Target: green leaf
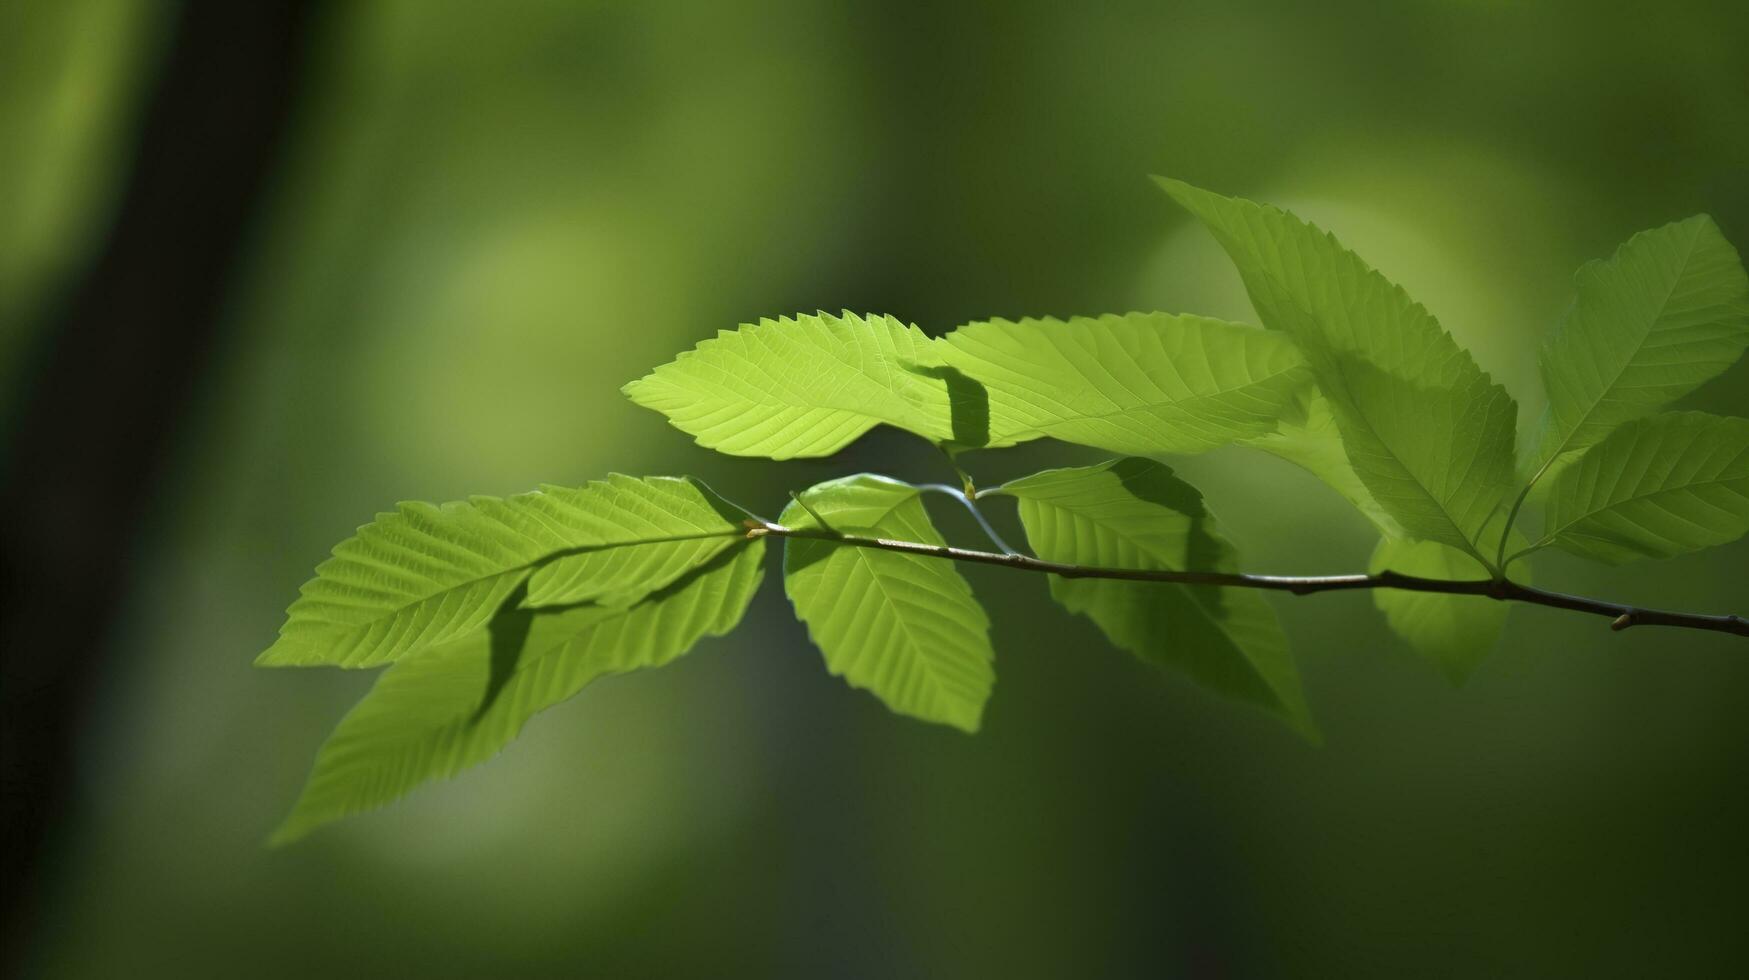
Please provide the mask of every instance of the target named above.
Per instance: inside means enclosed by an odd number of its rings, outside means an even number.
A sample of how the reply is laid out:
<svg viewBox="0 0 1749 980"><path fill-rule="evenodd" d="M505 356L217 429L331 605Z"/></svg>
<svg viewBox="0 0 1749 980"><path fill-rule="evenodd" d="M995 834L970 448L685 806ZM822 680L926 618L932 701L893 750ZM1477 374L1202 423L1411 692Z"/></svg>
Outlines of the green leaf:
<svg viewBox="0 0 1749 980"><path fill-rule="evenodd" d="M1297 390L1310 383L1303 359L1287 338L1244 325L1194 316L1133 313L1094 318L998 320L968 324L942 338L942 358L988 388L990 443L1003 444L1045 436L1124 454L1198 453L1270 431Z"/></svg>
<svg viewBox="0 0 1749 980"><path fill-rule="evenodd" d="M1396 521L1381 507L1353 469L1329 402L1314 386L1305 386L1296 396L1273 431L1248 441L1245 445L1262 450L1294 463L1319 478L1352 504L1387 538L1400 538L1404 534Z"/></svg>
<svg viewBox="0 0 1749 980"><path fill-rule="evenodd" d="M824 656L828 670L858 688L868 690L895 712L975 732L994 683L993 654L988 638L989 619L951 561L842 544L828 540L791 537L785 543L785 586L797 613ZM803 499L835 532L883 537L929 544L943 543L924 510L918 491L909 485L871 475L858 475L821 484L803 493ZM819 524L798 504L791 504L780 520L790 528L819 530Z"/></svg>
<svg viewBox="0 0 1749 980"><path fill-rule="evenodd" d="M1303 732L1313 732L1296 669L1274 610L1256 590L1238 588L1051 576L1051 595L1069 610L1089 616L1115 644L1148 662L1185 671L1198 683L1228 696L1258 704L1278 713ZM987 492L1014 495L1031 546L1040 559L1074 564L1143 569L1238 571L1236 552L1220 533L1200 494L1161 463L1130 457L1088 467L1051 470L1017 480Z"/></svg>
<svg viewBox="0 0 1749 980"><path fill-rule="evenodd" d="M832 455L881 422L906 429L936 442L987 443L987 421L977 418L979 392L967 392L960 377L945 370L933 341L916 328L888 316L860 317L846 312L838 317L823 313L771 320L721 333L622 389L635 403L662 413L701 445L731 455L781 459Z"/></svg>
<svg viewBox="0 0 1749 980"><path fill-rule="evenodd" d="M486 628L391 666L339 725L321 749L301 798L271 840L277 844L290 842L331 821L393 802L422 782L452 776L497 754L535 713L572 696L598 677L666 664L688 651L701 637L726 634L738 623L761 579L762 542L742 542L626 607L585 604L574 608L531 610L508 600Z"/></svg>
<svg viewBox="0 0 1749 980"><path fill-rule="evenodd" d="M1624 424L1557 474L1549 491L1545 512L1545 532L1537 547L1552 544L1580 556L1614 564L1640 558L1667 558L1736 540L1749 530L1749 420L1691 412L1655 415Z"/></svg>
<svg viewBox="0 0 1749 980"><path fill-rule="evenodd" d="M507 596L528 580L527 597L531 605L598 599L623 604L664 585L714 556L744 534L735 509L693 479L613 477L576 489L552 487L504 499L485 497L445 504L403 503L336 547L292 605L277 641L256 660L263 666L334 665L346 667L375 667L475 630L487 622Z"/></svg>
<svg viewBox="0 0 1749 980"><path fill-rule="evenodd" d="M1540 358L1549 401L1536 461L1538 468L1595 444L1622 423L1660 409L1714 377L1738 360L1749 345L1749 281L1738 255L1709 216L1702 215L1634 235L1608 260L1588 263L1575 274L1576 297Z"/></svg>
<svg viewBox="0 0 1749 980"><path fill-rule="evenodd" d="M1354 471L1380 506L1412 537L1438 541L1481 557L1473 541L1506 493L1513 474L1516 406L1503 388L1492 383L1425 309L1323 231L1281 210L1207 192L1177 181L1159 179L1165 191L1204 222L1236 264L1263 323L1285 331L1297 341L1332 409Z"/></svg>
<svg viewBox="0 0 1749 980"><path fill-rule="evenodd" d="M1461 596L1377 588L1371 592L1375 604L1385 616L1389 627L1409 644L1414 651L1440 668L1453 683L1462 683L1493 650L1503 630L1510 604L1479 596ZM1370 562L1370 572L1376 575L1387 570L1419 577L1453 580L1486 580L1490 575L1470 555L1434 542L1385 539L1380 540ZM1528 542L1515 529L1508 547L1516 551ZM1530 584L1529 568L1521 564L1515 578L1523 584ZM1487 534L1497 536L1502 520L1497 519L1488 525Z"/></svg>

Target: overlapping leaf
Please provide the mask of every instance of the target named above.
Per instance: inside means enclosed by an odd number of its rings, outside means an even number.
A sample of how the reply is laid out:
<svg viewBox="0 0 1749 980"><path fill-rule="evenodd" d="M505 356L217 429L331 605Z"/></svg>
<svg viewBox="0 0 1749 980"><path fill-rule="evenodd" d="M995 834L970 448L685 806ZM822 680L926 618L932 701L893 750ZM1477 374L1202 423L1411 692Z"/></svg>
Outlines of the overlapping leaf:
<svg viewBox="0 0 1749 980"><path fill-rule="evenodd" d="M1608 260L1588 263L1575 274L1576 298L1541 356L1541 369L1549 401L1535 463L1539 466L1598 443L1620 424L1664 407L1733 364L1749 346L1749 280L1737 253L1710 218L1703 215L1635 235Z"/></svg>
<svg viewBox="0 0 1749 980"><path fill-rule="evenodd" d="M968 324L941 339L943 360L988 389L990 444L1004 444L1044 436L1126 454L1196 453L1269 432L1299 389L1310 383L1303 359L1287 337L1205 317L1133 313L1093 318L998 320Z"/></svg>
<svg viewBox="0 0 1749 980"><path fill-rule="evenodd" d="M1654 415L1624 424L1557 474L1549 490L1545 512L1545 532L1538 545L1551 544L1578 555L1616 564L1639 558L1666 558L1735 540L1749 530L1749 420L1691 412Z"/></svg>
<svg viewBox="0 0 1749 980"><path fill-rule="evenodd" d="M1371 592L1375 604L1385 616L1389 626L1419 654L1439 667L1454 683L1462 683L1495 648L1507 618L1509 605L1489 598L1377 588ZM1388 570L1418 577L1451 580L1488 579L1488 573L1472 556L1435 542L1386 539L1380 541L1369 564L1372 575ZM1485 540L1496 540L1504 519L1502 514L1487 526ZM1509 542L1509 553L1523 548L1528 542L1514 529ZM1528 585L1531 580L1528 567L1520 565L1515 580Z"/></svg>
<svg viewBox="0 0 1749 980"><path fill-rule="evenodd" d="M946 372L932 341L916 328L888 316L862 317L846 312L836 317L825 313L762 321L720 333L623 389L634 402L662 413L701 445L730 455L786 458L823 456L836 452L878 424L892 424L936 441L983 445L987 434L977 431L976 405L956 411L960 380Z"/></svg>
<svg viewBox="0 0 1749 980"><path fill-rule="evenodd" d="M1161 186L1209 228L1237 266L1253 303L1266 325L1286 331L1297 341L1331 407L1353 470L1381 507L1411 535L1475 553L1474 539L1506 492L1512 475L1516 407L1504 389L1492 383L1425 309L1323 231L1283 211L1162 179Z"/></svg>
<svg viewBox="0 0 1749 980"><path fill-rule="evenodd" d="M1311 728L1294 663L1274 611L1257 591L1237 588L1052 576L1051 595L1071 611L1088 615L1115 644L1149 662L1185 671L1199 683L1228 696L1260 704L1280 714L1304 732ZM1041 559L1083 565L1143 569L1238 571L1235 550L1222 536L1197 491L1158 462L1131 457L1088 467L1051 470L1013 481L992 492L1014 496L1032 549Z"/></svg>
<svg viewBox="0 0 1749 980"><path fill-rule="evenodd" d="M1329 402L1314 385L1301 390L1284 412L1275 429L1245 443L1296 464L1320 479L1352 504L1387 538L1400 538L1403 533L1396 521L1378 503L1353 469Z"/></svg>
<svg viewBox="0 0 1749 980"><path fill-rule="evenodd" d="M484 497L439 506L406 502L336 547L290 608L278 640L256 662L266 666L327 665L366 667L379 665L481 628L507 597L527 580L528 602L539 605L594 600L623 603L664 585L714 556L743 534L732 508L693 479L613 477L574 489L553 487L504 499Z"/></svg>
<svg viewBox="0 0 1749 980"><path fill-rule="evenodd" d="M804 538L789 538L785 546L785 586L797 612L832 673L873 694L898 713L975 732L994 683L988 617L951 561ZM819 484L802 497L835 531L931 544L942 544L914 487L880 477L861 475ZM819 529L814 517L794 503L783 513L782 524L799 529Z"/></svg>
<svg viewBox="0 0 1749 980"><path fill-rule="evenodd" d="M624 607L589 604L564 609L530 610L508 601L488 626L390 667L323 745L301 799L273 838L286 843L342 816L386 805L424 781L452 776L497 754L535 713L568 698L600 676L663 665L685 653L704 636L725 634L738 623L760 580L763 543L742 542L659 589Z"/></svg>

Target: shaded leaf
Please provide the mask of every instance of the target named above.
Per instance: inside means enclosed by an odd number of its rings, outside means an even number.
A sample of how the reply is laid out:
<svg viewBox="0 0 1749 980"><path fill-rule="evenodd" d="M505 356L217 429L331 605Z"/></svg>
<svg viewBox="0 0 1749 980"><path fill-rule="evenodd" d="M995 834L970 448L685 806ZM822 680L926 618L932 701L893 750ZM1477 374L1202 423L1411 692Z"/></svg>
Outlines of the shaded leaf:
<svg viewBox="0 0 1749 980"><path fill-rule="evenodd" d="M895 712L976 732L994 681L988 617L951 561L839 544L832 541L791 537L785 541L785 586L797 613L824 656L828 670L858 688L868 690ZM836 531L931 544L942 544L914 487L878 476L860 475L820 484L803 494L804 501ZM781 518L785 526L818 530L818 523L801 506L792 503Z"/></svg>
<svg viewBox="0 0 1749 980"><path fill-rule="evenodd" d="M1659 414L1626 423L1558 473L1549 490L1545 512L1545 532L1537 547L1552 544L1577 555L1615 564L1639 558L1666 558L1735 540L1749 530L1749 420L1691 412Z"/></svg>
<svg viewBox="0 0 1749 980"><path fill-rule="evenodd" d="M1287 338L1244 325L1195 316L1134 313L1093 318L998 320L968 324L942 338L942 358L986 386L989 394L990 443L1005 444L1043 436L1117 452L1140 454L1201 452L1270 431L1297 390L1310 383L1303 359Z"/></svg>
<svg viewBox="0 0 1749 980"><path fill-rule="evenodd" d="M566 609L530 610L508 600L486 628L390 666L324 743L300 800L273 837L273 843L287 843L330 821L390 803L425 781L450 777L495 755L517 736L532 715L572 696L597 677L666 664L689 650L703 636L727 634L739 621L760 580L763 542L743 542L628 606L584 605Z"/></svg>
<svg viewBox="0 0 1749 980"><path fill-rule="evenodd" d="M1473 542L1507 491L1513 472L1515 405L1503 388L1492 383L1425 309L1323 231L1286 212L1241 199L1223 197L1177 181L1160 179L1161 187L1209 228L1239 269L1255 308L1266 325L1286 331L1297 341L1331 407L1354 473L1407 534L1478 554Z"/></svg>
<svg viewBox="0 0 1749 980"><path fill-rule="evenodd" d="M1416 653L1439 667L1453 683L1462 683L1497 645L1511 605L1481 596L1461 596L1377 588L1370 594L1392 630L1406 641ZM1373 575L1388 570L1419 577L1465 581L1489 579L1489 573L1469 555L1436 542L1384 539L1376 547L1369 566ZM1509 552L1525 547L1526 541L1515 529L1509 543ZM1520 564L1514 578L1525 585L1531 582L1528 566ZM1487 535L1496 541L1502 520L1498 518L1488 525Z"/></svg>
<svg viewBox="0 0 1749 980"><path fill-rule="evenodd" d="M1378 503L1353 469L1329 402L1313 385L1299 391L1273 431L1248 441L1245 445L1265 451L1296 464L1320 479L1356 507L1387 538L1403 537L1401 527Z"/></svg>
<svg viewBox="0 0 1749 980"><path fill-rule="evenodd" d="M1749 281L1738 255L1709 216L1702 215L1634 235L1608 260L1588 263L1575 274L1576 297L1541 355L1541 369L1549 401L1535 463L1539 466L1597 443L1622 423L1660 409L1714 377L1740 358L1749 342Z"/></svg>
<svg viewBox="0 0 1749 980"><path fill-rule="evenodd" d="M1197 682L1220 693L1267 707L1309 735L1312 729L1295 666L1273 608L1256 590L1236 588L1051 576L1051 595L1069 610L1089 616L1115 644L1146 661L1186 672ZM1073 564L1144 569L1238 571L1236 554L1205 507L1200 494L1161 463L1132 457L1086 467L1051 470L1017 480L989 492L1014 496L1032 549L1042 559Z"/></svg>
<svg viewBox="0 0 1749 980"><path fill-rule="evenodd" d="M477 629L490 619L504 599L528 579L528 601L535 605L601 599L624 603L663 585L710 558L744 535L733 508L694 480L661 477L644 479L617 475L576 489L553 487L505 499L482 497L446 504L404 503L341 543L302 588L275 643L256 660L263 666L316 665L374 667Z"/></svg>

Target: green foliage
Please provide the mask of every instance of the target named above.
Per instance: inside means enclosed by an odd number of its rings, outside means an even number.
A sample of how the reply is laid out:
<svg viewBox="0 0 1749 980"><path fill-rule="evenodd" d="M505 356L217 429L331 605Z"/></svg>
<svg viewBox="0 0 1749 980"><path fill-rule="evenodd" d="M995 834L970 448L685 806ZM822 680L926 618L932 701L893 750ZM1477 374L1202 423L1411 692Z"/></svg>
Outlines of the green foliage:
<svg viewBox="0 0 1749 980"><path fill-rule="evenodd" d="M1749 277L1712 221L1699 217L1635 236L1611 259L1580 270L1577 298L1542 356L1550 408L1528 451L1533 475L1515 479L1515 404L1419 305L1327 234L1284 211L1162 179L1165 191L1202 221L1236 264L1265 328L1163 313L974 322L935 340L892 317L805 315L725 331L626 387L626 394L720 453L780 459L833 454L879 423L911 431L953 455L1047 437L1124 454L1103 464L1040 472L982 492L915 485L868 473L839 478L797 494L775 523L744 512L690 478L630 478L436 506L405 503L341 544L305 586L262 665L390 666L323 747L304 795L274 839L287 840L491 757L535 714L603 675L665 664L737 624L760 581L765 538L782 536L784 589L829 670L901 714L976 732L995 682L989 620L955 561L1049 573L1049 594L1068 610L1088 616L1116 646L1228 697L1259 705L1309 736L1314 731L1284 631L1263 593L1368 588L1391 629L1455 681L1469 675L1499 641L1509 599L1611 616L1619 628L1645 621L1749 633L1739 619L1647 611L1530 588L1522 559L1550 546L1603 562L1663 558L1730 541L1749 531L1749 420L1658 410L1726 368L1749 346ZM1294 578L1248 574L1198 491L1153 457L1232 445L1272 453L1312 471L1361 511L1381 533L1368 575ZM960 496L998 550L948 547L924 510L925 490ZM1032 554L1009 550L982 509L1012 499ZM1544 533L1529 544L1516 523L1544 476Z"/></svg>
<svg viewBox="0 0 1749 980"><path fill-rule="evenodd" d="M1549 491L1546 515L1547 528L1539 546L1552 544L1582 557L1616 564L1640 558L1667 558L1732 541L1749 531L1749 420L1719 417L1697 412L1659 414L1622 425L1557 475Z"/></svg>
<svg viewBox="0 0 1749 980"><path fill-rule="evenodd" d="M1400 537L1404 533L1395 520L1380 506L1353 468L1329 401L1314 386L1301 389L1295 400L1286 407L1274 430L1249 441L1247 445L1270 453L1298 465L1323 481L1353 505L1388 538Z"/></svg>
<svg viewBox="0 0 1749 980"><path fill-rule="evenodd" d="M1254 328L1201 317L1135 313L1094 318L998 320L968 324L945 336L942 358L988 390L990 442L1004 444L1045 436L1119 453L1197 453L1269 432L1297 391L1309 384L1303 359L1289 340Z"/></svg>
<svg viewBox="0 0 1749 980"><path fill-rule="evenodd" d="M505 499L482 497L437 506L414 502L400 505L337 546L290 608L278 641L257 659L262 666L377 666L482 628L504 600L535 572L529 591L544 603L611 597L624 601L660 586L717 553L741 533L730 507L693 479L639 478L616 475L579 489L550 488Z"/></svg>
<svg viewBox="0 0 1749 980"><path fill-rule="evenodd" d="M727 633L738 623L761 578L762 542L742 542L628 605L580 604L563 608L527 609L507 600L485 628L391 666L345 718L320 751L304 794L274 837L281 842L292 840L329 821L392 801L423 781L447 777L489 759L515 738L532 715L573 695L598 677L666 664L689 650L702 637Z"/></svg>
<svg viewBox="0 0 1749 980"><path fill-rule="evenodd" d="M1508 490L1513 470L1515 404L1504 389L1490 381L1426 310L1323 231L1281 210L1209 193L1178 181L1160 180L1167 193L1206 224L1239 269L1253 303L1266 325L1286 332L1298 342L1329 402L1355 473L1381 507L1410 534L1480 556L1477 535Z"/></svg>
<svg viewBox="0 0 1749 980"><path fill-rule="evenodd" d="M1498 644L1510 607L1491 598L1383 589L1372 592L1374 602L1390 626L1415 652L1439 667L1454 684L1464 682ZM1466 581L1486 577L1472 557L1440 543L1387 537L1380 539L1368 566L1374 575L1388 571L1426 578ZM1521 533L1512 532L1510 548L1519 550L1527 544ZM1502 526L1498 519L1487 527L1491 534ZM1529 583L1530 575L1521 570L1517 581Z"/></svg>
<svg viewBox="0 0 1749 980"><path fill-rule="evenodd" d="M635 403L658 411L704 446L731 455L782 459L831 455L882 422L941 442L955 437L947 384L934 343L915 327L885 316L860 317L846 312L841 315L800 315L724 331L623 389Z"/></svg>
<svg viewBox="0 0 1749 980"><path fill-rule="evenodd" d="M1309 732L1310 723L1286 640L1272 607L1257 593L1246 588L1051 577L1050 594L1068 610L1086 615L1118 646L1149 662L1182 670L1209 689L1264 706ZM1042 559L1067 564L1132 569L1238 571L1237 551L1221 534L1200 493L1159 462L1131 457L1087 467L1049 470L986 492L1014 496L1031 549Z"/></svg>
<svg viewBox="0 0 1749 980"><path fill-rule="evenodd" d="M828 670L855 687L868 690L895 712L976 732L994 683L993 654L988 638L989 619L951 563L927 557L849 546L831 540L790 537L784 548L784 588L813 641L822 650ZM940 545L944 543L926 515L918 490L908 484L862 474L817 485L784 511L780 523L801 530L821 530L820 519L837 532Z"/></svg>
<svg viewBox="0 0 1749 980"><path fill-rule="evenodd" d="M1709 216L1702 215L1633 236L1609 260L1588 263L1575 274L1576 296L1541 358L1540 364L1549 402L1535 462L1540 467L1600 442L1623 423L1666 406L1735 363L1749 344L1749 279L1736 253Z"/></svg>

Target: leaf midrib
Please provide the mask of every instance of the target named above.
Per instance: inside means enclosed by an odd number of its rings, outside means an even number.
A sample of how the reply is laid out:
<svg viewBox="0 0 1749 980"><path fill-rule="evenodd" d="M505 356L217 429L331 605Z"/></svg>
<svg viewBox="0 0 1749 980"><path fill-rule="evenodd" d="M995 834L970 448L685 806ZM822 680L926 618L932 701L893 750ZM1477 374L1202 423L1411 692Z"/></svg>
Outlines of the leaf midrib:
<svg viewBox="0 0 1749 980"><path fill-rule="evenodd" d="M453 584L421 596L403 604L387 608L379 615L350 624L332 624L334 632L345 632L365 628L400 614L413 607L451 593L504 575L534 568L566 557L614 550L619 548L700 540L722 537L739 536L745 532L732 528L723 531L577 546L548 553L526 562L509 566Z"/></svg>
<svg viewBox="0 0 1749 980"><path fill-rule="evenodd" d="M917 640L911 624L901 612L879 569L872 549L855 548L856 558L874 582L878 593L892 616L898 621L900 629L915 658L933 683L932 700L940 702L943 690L952 686L937 669L935 658L924 653L929 648ZM905 555L891 555L890 557L909 562L929 560ZM940 705L934 704L931 709L938 709Z"/></svg>
<svg viewBox="0 0 1749 980"><path fill-rule="evenodd" d="M1664 495L1692 491L1698 488L1749 482L1749 472L1732 476L1717 476L1707 479L1635 494L1585 512L1553 529L1545 531L1542 543L1550 543L1582 522L1609 511L1629 504L1656 499Z"/></svg>
<svg viewBox="0 0 1749 980"><path fill-rule="evenodd" d="M1693 257L1698 236L1698 232L1687 244L1680 267L1670 281L1663 299L1659 302L1656 314L1648 320L1648 325L1636 342L1632 353L1622 361L1615 373L1577 422L1570 428L1559 446L1546 457L1543 464L1544 470L1566 452L1576 434L1582 430L1605 400L1607 395L1616 388L1627 369L1640 354L1653 333L1651 326L1662 319L1675 292L1677 284L1686 273ZM1560 342L1558 335L1554 343Z"/></svg>
<svg viewBox="0 0 1749 980"><path fill-rule="evenodd" d="M1219 633L1265 690L1269 691L1278 706L1286 707L1270 679L1263 674L1244 647L1221 620L1213 615L1190 587L1177 583L1149 583L1162 585L1181 595L1196 612L1197 616ZM1184 568L1175 569L1172 563L1161 558L1151 549L1142 545L1132 536L1116 532L1106 523L1066 507L1034 498L1027 498L1037 505L1050 508L1071 516L1079 516L1116 537L1128 542L1142 554L1152 558L1158 569L1188 571ZM1108 584L1126 585L1140 583L1099 583L1095 580L1083 580L1096 587Z"/></svg>
<svg viewBox="0 0 1749 980"><path fill-rule="evenodd" d="M1487 564L1475 547L1469 536L1462 528L1443 502L1423 482L1421 477L1410 469L1396 448L1388 443L1370 419L1363 413L1357 411L1355 414L1359 415L1368 432L1378 444L1386 448L1391 458L1402 471L1410 476L1410 482L1438 511L1459 539L1464 542L1464 548L1468 553ZM1258 268L1276 287L1278 291L1292 298L1292 291L1287 288L1286 284L1269 269L1259 263ZM1469 359L1470 367L1475 370L1490 392L1498 386L1489 380L1486 374L1482 372L1472 359ZM1316 320L1316 313L1294 299L1294 304L1303 315ZM1367 483L1356 467L1356 474L1360 479L1363 486L1367 486L1368 491L1377 499L1378 495ZM1440 327L1441 333L1456 346L1455 341ZM1384 279L1381 274L1367 266L1368 271ZM1462 355L1466 354L1461 348L1457 348L1457 354ZM1342 429L1338 417L1337 422L1338 433ZM1437 328L1437 321L1435 317L1435 325ZM1326 391L1326 398L1330 397ZM1427 313L1430 318L1433 314ZM1344 386L1346 390L1346 377ZM1350 456L1351 466L1353 461ZM1345 456L1347 451L1345 446Z"/></svg>

